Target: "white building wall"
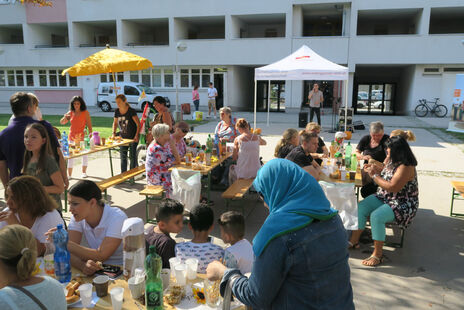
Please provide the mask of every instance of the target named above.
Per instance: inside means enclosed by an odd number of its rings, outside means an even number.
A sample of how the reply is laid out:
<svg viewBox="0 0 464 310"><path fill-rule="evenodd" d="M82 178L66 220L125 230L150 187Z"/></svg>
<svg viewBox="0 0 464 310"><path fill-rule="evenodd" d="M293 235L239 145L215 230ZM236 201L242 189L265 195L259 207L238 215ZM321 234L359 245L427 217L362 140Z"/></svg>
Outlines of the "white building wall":
<svg viewBox="0 0 464 310"><path fill-rule="evenodd" d="M79 41L89 35L84 25L77 25L73 22L116 20L118 48L149 58L156 67L174 66L175 62L177 38L186 37L188 24L182 18L218 16L225 16L225 39L207 40L185 40L188 50L178 54L178 62L181 68L196 66L229 67L225 77L227 93L224 101L233 107L246 108L248 104L236 98L247 98L250 88L245 86L254 81L247 67L256 67L279 60L305 44L330 60L349 67L350 75L350 102L352 97L353 75L357 65L404 65L406 69L400 81L407 90L401 93L403 103L402 112L412 111L418 98L442 97L447 101L446 93L454 87L453 74L443 74L439 76L426 76L422 74L425 65L456 66L464 65L464 48L461 43L462 34L428 35L431 7L464 7L463 0L392 0L388 1L372 0L354 0L350 2L338 0L293 0L289 1L273 0L237 1L215 0L173 0L169 1L159 0L107 0L93 1L67 0L69 48L37 49L33 47L47 40L49 36L43 27L27 24L25 10L21 5L0 5L0 24L23 24L25 45L0 45L0 69L30 67L37 68L68 67L95 52L101 48L78 48ZM417 9L422 10L417 19L418 33L414 35L356 36L358 10L385 10L389 9ZM342 4L345 18L342 37L303 37L303 6L322 3ZM242 24L235 16L255 14L282 14L286 16L284 38L265 38L239 39L239 30ZM138 36L136 28L129 19L169 18L169 45L128 47L128 43ZM299 108L303 97L303 83L299 81L286 82L287 107ZM90 105L95 103L95 89L99 81L99 76L78 78L78 87L84 89L84 96ZM180 102L191 102L191 89L180 89ZM0 102L8 102L8 96L2 95L18 89L0 89ZM171 97L171 101L175 103L175 88L159 89ZM200 89L200 96L206 96L206 89ZM201 102L204 106L207 100L202 98Z"/></svg>

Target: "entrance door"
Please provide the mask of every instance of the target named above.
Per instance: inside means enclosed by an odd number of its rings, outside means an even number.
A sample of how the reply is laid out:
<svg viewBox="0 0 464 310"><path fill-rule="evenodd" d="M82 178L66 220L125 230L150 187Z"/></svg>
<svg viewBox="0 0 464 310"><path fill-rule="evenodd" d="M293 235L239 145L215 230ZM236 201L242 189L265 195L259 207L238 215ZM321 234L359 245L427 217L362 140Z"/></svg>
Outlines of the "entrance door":
<svg viewBox="0 0 464 310"><path fill-rule="evenodd" d="M396 84L390 83L368 83L364 84L358 84L356 88L358 90L354 93L357 94L357 99L352 102L356 102L355 111L359 114L395 114L395 96Z"/></svg>
<svg viewBox="0 0 464 310"><path fill-rule="evenodd" d="M270 105L269 110L272 112L285 112L285 81L271 81L270 86L271 86L270 99ZM263 112L267 111L268 107L268 97L269 93L268 91L269 81L258 81L257 86L257 111Z"/></svg>
<svg viewBox="0 0 464 310"><path fill-rule="evenodd" d="M213 80L214 85L213 85L217 90L218 95L216 98L216 109L220 109L224 104L224 74L222 73L214 73L214 82Z"/></svg>
<svg viewBox="0 0 464 310"><path fill-rule="evenodd" d="M322 91L324 100L322 106L325 108L332 107L334 98L334 81L318 81L312 80L310 81L306 80L305 82L304 80L303 95L303 101L305 105L305 107L309 107L306 105L308 101L308 95L314 84L317 83L319 86L319 90Z"/></svg>

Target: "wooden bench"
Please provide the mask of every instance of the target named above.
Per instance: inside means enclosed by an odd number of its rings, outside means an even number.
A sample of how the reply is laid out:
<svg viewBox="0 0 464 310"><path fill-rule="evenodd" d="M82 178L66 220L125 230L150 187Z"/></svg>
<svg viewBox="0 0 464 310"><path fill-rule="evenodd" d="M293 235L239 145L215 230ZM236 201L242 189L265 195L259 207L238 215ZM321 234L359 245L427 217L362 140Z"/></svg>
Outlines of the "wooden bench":
<svg viewBox="0 0 464 310"><path fill-rule="evenodd" d="M99 187L102 192L103 190L105 197L105 201L107 198L107 189L111 187L132 179L136 176L144 173L145 171L145 167L146 166L142 165L124 172L120 174L96 183Z"/></svg>
<svg viewBox="0 0 464 310"><path fill-rule="evenodd" d="M464 200L464 182L462 181L451 181L452 187L453 187L451 201L450 215L451 217L456 216L464 216L464 214L460 213L455 213L453 212L454 200Z"/></svg>
<svg viewBox="0 0 464 310"><path fill-rule="evenodd" d="M230 200L237 200L242 199L244 195L248 192L253 183L254 179L238 179L223 193L222 194L222 198L224 198L226 202L226 207L228 210Z"/></svg>
<svg viewBox="0 0 464 310"><path fill-rule="evenodd" d="M151 219L149 215L149 201L152 200L159 200L163 199L164 195L164 190L163 186L147 185L143 190L139 192L139 196L140 195L146 196L145 197L146 206L145 204L146 214L146 223L150 223L157 224L156 220Z"/></svg>

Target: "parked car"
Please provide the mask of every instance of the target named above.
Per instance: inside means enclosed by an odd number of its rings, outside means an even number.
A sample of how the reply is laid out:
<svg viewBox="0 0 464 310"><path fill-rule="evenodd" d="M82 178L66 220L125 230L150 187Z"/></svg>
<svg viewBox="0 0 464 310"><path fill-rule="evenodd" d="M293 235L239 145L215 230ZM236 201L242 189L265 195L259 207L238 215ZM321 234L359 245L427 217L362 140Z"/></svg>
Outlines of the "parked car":
<svg viewBox="0 0 464 310"><path fill-rule="evenodd" d="M382 101L376 101L372 103L372 107L376 109L381 109L383 108L383 104Z"/></svg>
<svg viewBox="0 0 464 310"><path fill-rule="evenodd" d="M361 91L357 93L359 94L358 95L357 108L360 109L367 107L368 100L368 96L367 92Z"/></svg>
<svg viewBox="0 0 464 310"><path fill-rule="evenodd" d="M148 103L153 109L153 99L157 96L161 96L165 98L169 107L170 101L168 97L141 83L125 82L116 82L117 94L123 94L126 96L127 100L131 107L137 110L143 110ZM103 112L108 112L118 107L115 101L116 93L114 90L114 83L111 82L99 83L97 94L97 104ZM140 98L143 91L145 91L146 97L144 98Z"/></svg>

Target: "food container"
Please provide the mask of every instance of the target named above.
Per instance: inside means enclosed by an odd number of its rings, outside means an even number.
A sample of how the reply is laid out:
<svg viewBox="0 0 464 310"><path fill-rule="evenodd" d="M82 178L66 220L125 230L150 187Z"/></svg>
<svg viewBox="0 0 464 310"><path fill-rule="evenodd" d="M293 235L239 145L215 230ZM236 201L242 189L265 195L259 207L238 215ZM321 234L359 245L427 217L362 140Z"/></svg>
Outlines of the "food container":
<svg viewBox="0 0 464 310"><path fill-rule="evenodd" d="M142 219L137 217L129 218L124 221L121 233L123 238L123 273L126 279L127 279L133 276L136 268L144 268L145 250L144 223Z"/></svg>

